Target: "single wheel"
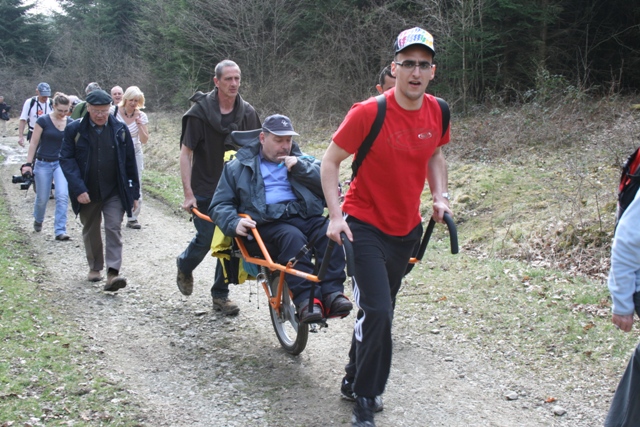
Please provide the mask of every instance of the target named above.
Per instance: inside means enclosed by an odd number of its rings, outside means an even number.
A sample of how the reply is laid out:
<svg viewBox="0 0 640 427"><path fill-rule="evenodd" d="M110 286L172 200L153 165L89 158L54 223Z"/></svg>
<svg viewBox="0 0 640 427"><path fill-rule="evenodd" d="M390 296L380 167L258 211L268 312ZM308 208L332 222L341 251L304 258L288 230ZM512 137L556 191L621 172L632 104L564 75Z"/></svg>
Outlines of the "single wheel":
<svg viewBox="0 0 640 427"><path fill-rule="evenodd" d="M291 299L289 289L285 280L284 284L283 297L280 310L280 314L269 305L270 313L272 322L277 338L284 349L289 353L293 355L299 355L305 348L307 343L309 331L309 325L299 323L296 313L296 307ZM279 273L267 273L270 297L277 295L279 277Z"/></svg>

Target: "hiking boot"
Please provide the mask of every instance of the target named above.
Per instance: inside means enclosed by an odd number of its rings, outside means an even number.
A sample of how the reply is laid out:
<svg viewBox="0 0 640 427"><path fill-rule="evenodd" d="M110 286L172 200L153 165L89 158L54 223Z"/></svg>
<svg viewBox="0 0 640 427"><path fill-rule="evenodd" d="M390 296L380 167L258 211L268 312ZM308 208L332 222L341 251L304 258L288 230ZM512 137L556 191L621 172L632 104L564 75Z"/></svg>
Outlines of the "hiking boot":
<svg viewBox="0 0 640 427"><path fill-rule="evenodd" d="M311 313L309 310L309 305L307 302L303 307L298 309L299 322L305 324L316 323L321 322L324 318L323 309L320 304L313 304L313 309Z"/></svg>
<svg viewBox="0 0 640 427"><path fill-rule="evenodd" d="M240 310L238 306L227 297L220 297L212 296L213 308L217 311L221 311L225 315L229 316L238 314Z"/></svg>
<svg viewBox="0 0 640 427"><path fill-rule="evenodd" d="M87 280L91 282L97 282L101 280L103 278L100 272L101 271L94 270L90 270L87 277Z"/></svg>
<svg viewBox="0 0 640 427"><path fill-rule="evenodd" d="M354 378L350 378L346 376L342 379L341 388L341 396L346 400L351 401L355 401L357 396L353 391L353 384ZM381 396L376 396L374 399L374 412L381 412L384 408L383 404L383 400Z"/></svg>
<svg viewBox="0 0 640 427"><path fill-rule="evenodd" d="M42 225L44 225L40 222L34 221L33 225L34 229L36 232L40 232L42 229Z"/></svg>
<svg viewBox="0 0 640 427"><path fill-rule="evenodd" d="M179 264L179 256L176 260L177 268L177 277L176 282L178 287L180 291L183 295L188 296L192 294L193 288L193 277L191 273L187 274L181 271Z"/></svg>
<svg viewBox="0 0 640 427"><path fill-rule="evenodd" d="M336 292L323 296L323 305L325 308L326 313L325 314L327 318L332 317L338 317L342 318L347 316L351 311L353 309L353 305L345 295L340 292Z"/></svg>
<svg viewBox="0 0 640 427"><path fill-rule="evenodd" d="M356 399L352 415L352 427L375 427L374 418L374 413L375 399L362 396L356 397Z"/></svg>
<svg viewBox="0 0 640 427"><path fill-rule="evenodd" d="M120 275L118 271L110 268L107 274L107 281L103 289L106 291L113 292L125 287L127 286L126 278Z"/></svg>
<svg viewBox="0 0 640 427"><path fill-rule="evenodd" d="M127 221L127 225L126 226L127 228L136 229L141 229L141 224L136 220L129 220L131 221Z"/></svg>

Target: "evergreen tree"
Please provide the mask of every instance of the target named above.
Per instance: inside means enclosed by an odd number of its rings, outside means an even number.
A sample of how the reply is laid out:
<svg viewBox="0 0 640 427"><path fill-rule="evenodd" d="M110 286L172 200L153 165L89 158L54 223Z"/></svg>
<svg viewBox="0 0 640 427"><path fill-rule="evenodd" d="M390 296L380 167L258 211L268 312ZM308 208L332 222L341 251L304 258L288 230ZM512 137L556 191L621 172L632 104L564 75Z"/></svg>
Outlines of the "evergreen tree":
<svg viewBox="0 0 640 427"><path fill-rule="evenodd" d="M20 64L40 64L46 59L49 49L48 45L50 40L47 34L47 27L41 15L31 15L27 13L35 6L22 4L22 0L0 0L0 34L0 59L6 63L10 61Z"/></svg>

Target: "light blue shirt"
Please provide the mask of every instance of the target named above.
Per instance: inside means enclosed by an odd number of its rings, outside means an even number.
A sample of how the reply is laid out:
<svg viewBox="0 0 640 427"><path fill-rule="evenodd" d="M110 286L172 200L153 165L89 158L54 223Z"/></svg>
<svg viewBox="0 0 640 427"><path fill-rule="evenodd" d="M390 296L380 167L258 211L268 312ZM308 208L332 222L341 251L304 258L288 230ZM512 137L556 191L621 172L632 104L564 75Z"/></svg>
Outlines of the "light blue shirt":
<svg viewBox="0 0 640 427"><path fill-rule="evenodd" d="M284 163L274 163L264 158L261 151L260 154L260 166L265 188L266 204L276 204L296 200L296 197L292 190L288 177L288 171Z"/></svg>
<svg viewBox="0 0 640 427"><path fill-rule="evenodd" d="M614 314L621 315L633 314L634 310L633 293L640 291L640 197L638 192L632 202L625 211L620 220L616 230L611 252L611 268L608 280L608 285L613 301L612 310Z"/></svg>

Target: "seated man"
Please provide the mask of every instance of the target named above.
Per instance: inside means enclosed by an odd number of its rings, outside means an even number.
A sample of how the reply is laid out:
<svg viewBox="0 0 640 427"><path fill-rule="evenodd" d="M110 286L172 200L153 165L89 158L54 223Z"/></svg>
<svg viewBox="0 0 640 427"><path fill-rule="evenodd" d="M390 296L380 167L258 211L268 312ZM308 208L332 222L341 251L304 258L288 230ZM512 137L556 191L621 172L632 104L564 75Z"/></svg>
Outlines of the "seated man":
<svg viewBox="0 0 640 427"><path fill-rule="evenodd" d="M258 227L263 240L276 248L278 255L272 256L278 263L285 264L306 244L311 243L316 252L317 262L321 262L328 242L326 231L328 223L322 215L324 211L324 202L320 179L320 162L303 155L297 144L292 141L292 136L296 134L288 117L281 115L273 115L266 118L258 139L238 151L234 159L225 165L208 213L217 226L228 236L248 236L253 228ZM313 310L309 310L311 282L293 275L287 275L286 279L298 312L300 323L315 323L327 317L344 317L352 310L352 304L343 294L346 276L344 272L345 263L343 249L336 245L332 253L325 279L316 285ZM299 270L310 273L314 270L309 252L294 267ZM237 213L247 213L253 219L241 218Z"/></svg>

